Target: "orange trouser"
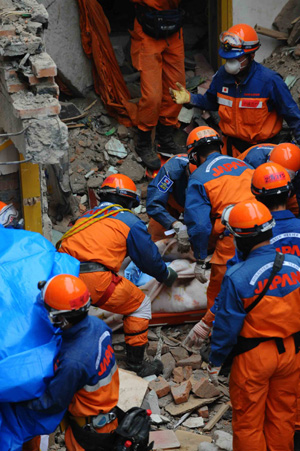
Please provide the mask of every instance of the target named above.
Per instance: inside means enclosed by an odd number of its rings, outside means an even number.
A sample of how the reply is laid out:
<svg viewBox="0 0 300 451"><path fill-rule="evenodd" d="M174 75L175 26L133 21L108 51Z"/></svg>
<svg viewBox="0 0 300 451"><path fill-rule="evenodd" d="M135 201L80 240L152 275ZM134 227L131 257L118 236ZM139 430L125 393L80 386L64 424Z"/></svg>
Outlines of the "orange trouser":
<svg viewBox="0 0 300 451"><path fill-rule="evenodd" d="M38 436L23 444L22 450L25 451L38 451L40 450L40 446L41 438L42 437Z"/></svg>
<svg viewBox="0 0 300 451"><path fill-rule="evenodd" d="M150 218L148 226L148 231L151 236L152 241L156 242L160 240L164 239L167 237L163 234L166 230L160 223L156 221L152 218Z"/></svg>
<svg viewBox="0 0 300 451"><path fill-rule="evenodd" d="M165 125L176 125L181 106L173 102L169 92L169 87L176 89L175 82L179 82L185 87L184 52L184 45L182 31L177 32L165 39L161 39L157 40L145 34L142 29L139 23L135 19L134 29L131 33L131 52L132 64L140 73L141 92L142 96L138 104L138 126L141 130L146 131L150 130L157 125L158 120Z"/></svg>
<svg viewBox="0 0 300 451"><path fill-rule="evenodd" d="M124 315L123 323L125 338L125 342L133 346L140 346L146 344L148 340L147 337L148 333L147 331L151 314L151 304L150 307L150 315L147 320L148 315L144 315L147 318L131 316L135 312L139 309L145 298L145 294L131 282L125 278L122 277L120 282L116 286L112 294L106 302L99 306L104 310L115 313ZM91 294L92 304L95 306L103 294L103 278L107 276L107 273L99 272L92 273L82 273L79 276L86 284ZM138 334L136 335L128 335L130 334Z"/></svg>
<svg viewBox="0 0 300 451"><path fill-rule="evenodd" d="M72 430L70 426L67 427L65 434L65 443L67 451L85 451L78 443L75 438L73 434ZM97 430L98 433L109 433L114 430L115 430L118 424L118 420L116 420L104 426L100 429Z"/></svg>
<svg viewBox="0 0 300 451"><path fill-rule="evenodd" d="M230 381L230 396L233 413L232 421L233 433L233 451L294 451L293 439L295 426L297 393L300 371L300 353L295 354L295 344L292 336L284 339L285 352L280 355L274 340L261 343L256 348L235 357L232 366Z"/></svg>

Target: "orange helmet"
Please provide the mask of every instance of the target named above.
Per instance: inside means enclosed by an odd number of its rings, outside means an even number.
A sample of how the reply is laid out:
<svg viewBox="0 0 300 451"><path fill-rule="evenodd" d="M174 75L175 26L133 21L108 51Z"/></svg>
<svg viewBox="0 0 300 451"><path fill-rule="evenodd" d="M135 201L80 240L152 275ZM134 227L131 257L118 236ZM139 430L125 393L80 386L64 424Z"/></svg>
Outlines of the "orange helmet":
<svg viewBox="0 0 300 451"><path fill-rule="evenodd" d="M257 235L271 229L275 225L275 221L269 209L263 204L256 200L248 201L241 202L235 205L228 205L223 211L221 220L223 225L236 237L248 237Z"/></svg>
<svg viewBox="0 0 300 451"><path fill-rule="evenodd" d="M139 195L135 184L128 176L121 174L114 174L107 177L103 182L99 191L99 195L108 194L115 194L117 195L133 201L132 206L134 208L138 206L140 202Z"/></svg>
<svg viewBox="0 0 300 451"><path fill-rule="evenodd" d="M281 143L273 148L269 155L270 161L277 163L284 167L288 172L292 180L300 169L300 148L294 144L290 143Z"/></svg>
<svg viewBox="0 0 300 451"><path fill-rule="evenodd" d="M18 213L12 203L11 204L7 204L1 201L0 202L0 224L5 227L13 226L13 222L18 218Z"/></svg>
<svg viewBox="0 0 300 451"><path fill-rule="evenodd" d="M200 126L192 130L188 136L186 146L187 144L187 149L189 160L192 165L198 165L197 151L201 151L201 147L209 145L215 143L221 145L222 147L223 143L218 133L212 128L205 126Z"/></svg>
<svg viewBox="0 0 300 451"><path fill-rule="evenodd" d="M83 281L77 277L67 274L61 274L53 277L50 280L39 282L38 287L41 291L41 295L45 305L49 313L49 317L56 326L62 326L61 322L54 319L62 314L66 318L75 317L88 310L91 302L90 298L90 294L87 287Z"/></svg>
<svg viewBox="0 0 300 451"><path fill-rule="evenodd" d="M222 58L229 59L238 58L243 55L247 55L256 51L257 51L260 46L260 42L257 34L254 28L246 24L238 24L229 28L228 30L221 33L220 38L221 45L219 49L219 54Z"/></svg>
<svg viewBox="0 0 300 451"><path fill-rule="evenodd" d="M251 188L252 193L257 196L271 195L280 194L285 192L289 192L292 188L291 180L289 175L285 168L280 165L272 162L268 162L263 164L256 168L254 172L252 177Z"/></svg>

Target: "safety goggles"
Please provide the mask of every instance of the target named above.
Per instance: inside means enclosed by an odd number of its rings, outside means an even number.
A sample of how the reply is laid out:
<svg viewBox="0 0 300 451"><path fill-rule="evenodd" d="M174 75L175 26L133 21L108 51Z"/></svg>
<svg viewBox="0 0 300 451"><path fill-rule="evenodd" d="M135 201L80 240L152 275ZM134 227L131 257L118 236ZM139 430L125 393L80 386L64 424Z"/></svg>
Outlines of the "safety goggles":
<svg viewBox="0 0 300 451"><path fill-rule="evenodd" d="M239 52L241 50L251 50L259 46L259 41L245 41L235 34L233 34L227 31L221 33L219 38L220 40L222 49L226 52L235 51Z"/></svg>

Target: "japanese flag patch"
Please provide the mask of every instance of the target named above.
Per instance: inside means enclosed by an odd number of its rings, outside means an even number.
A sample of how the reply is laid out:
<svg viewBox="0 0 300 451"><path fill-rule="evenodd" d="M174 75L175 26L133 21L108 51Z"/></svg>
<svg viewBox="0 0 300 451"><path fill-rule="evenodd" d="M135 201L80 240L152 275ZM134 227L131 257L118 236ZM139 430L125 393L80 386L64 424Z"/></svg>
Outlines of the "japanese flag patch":
<svg viewBox="0 0 300 451"><path fill-rule="evenodd" d="M157 187L160 192L166 192L170 189L174 182L166 175L158 182Z"/></svg>
<svg viewBox="0 0 300 451"><path fill-rule="evenodd" d="M223 93L227 94L229 92L229 88L228 87L224 87L223 85L222 89L222 93Z"/></svg>

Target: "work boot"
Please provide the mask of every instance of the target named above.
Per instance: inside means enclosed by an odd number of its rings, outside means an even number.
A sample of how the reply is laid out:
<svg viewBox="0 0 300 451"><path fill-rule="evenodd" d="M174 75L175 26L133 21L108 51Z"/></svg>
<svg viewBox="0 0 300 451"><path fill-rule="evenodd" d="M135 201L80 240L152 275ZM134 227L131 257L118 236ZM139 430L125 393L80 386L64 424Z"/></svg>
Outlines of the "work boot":
<svg viewBox="0 0 300 451"><path fill-rule="evenodd" d="M294 451L300 451L300 430L296 430L294 434Z"/></svg>
<svg viewBox="0 0 300 451"><path fill-rule="evenodd" d="M185 148L180 146L175 143L173 135L174 133L174 126L168 126L161 124L159 121L156 127L156 138L157 152L161 153L165 153L169 154L174 155L187 152Z"/></svg>
<svg viewBox="0 0 300 451"><path fill-rule="evenodd" d="M135 372L139 377L144 377L155 374L157 376L163 372L163 365L160 360L156 360L149 362L144 360L144 352L147 345L139 346L133 346L126 344L126 352L127 356L126 363L128 369Z"/></svg>
<svg viewBox="0 0 300 451"><path fill-rule="evenodd" d="M138 138L136 148L135 147L136 152L141 158L144 163L148 169L154 170L158 170L161 166L161 162L157 155L154 151L152 145L151 135L151 131L145 131L138 129Z"/></svg>

